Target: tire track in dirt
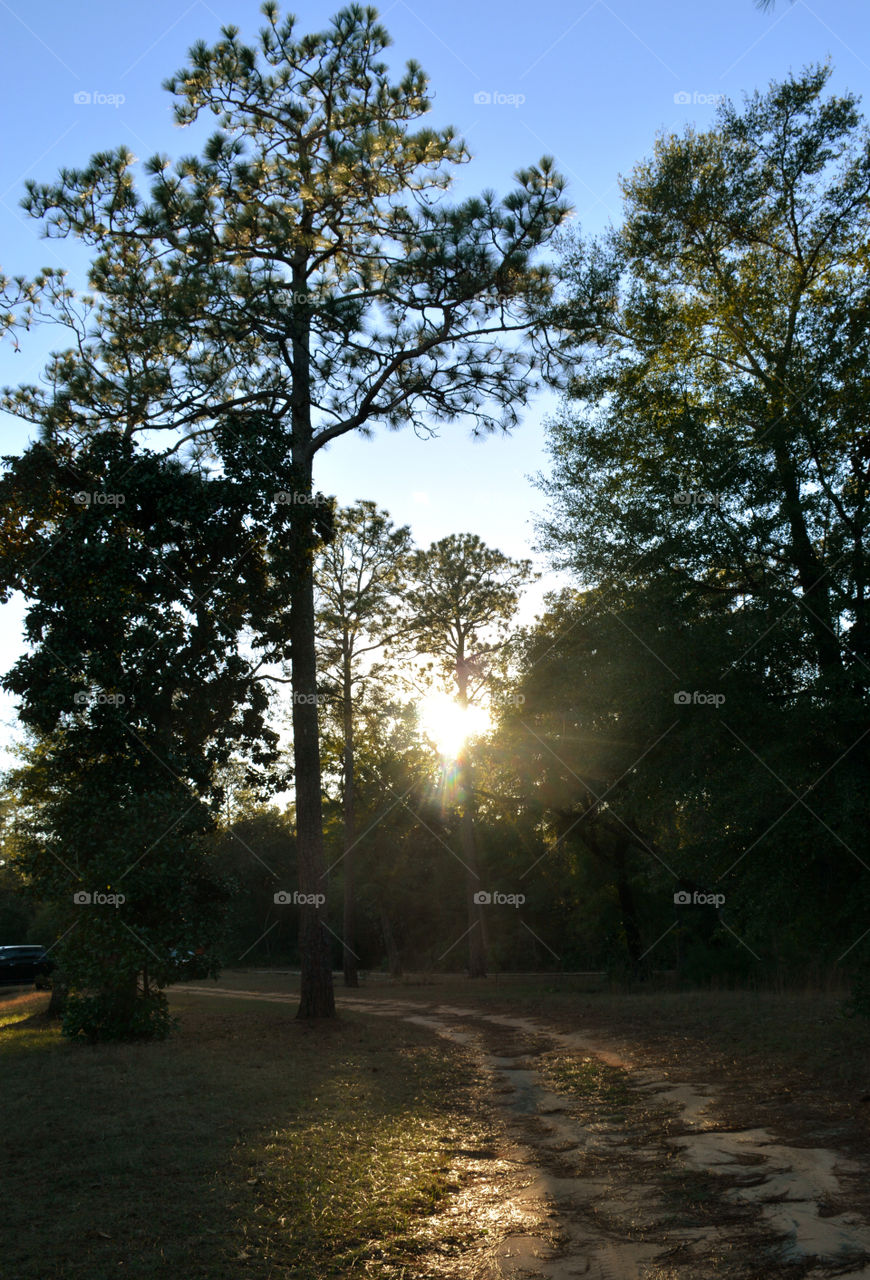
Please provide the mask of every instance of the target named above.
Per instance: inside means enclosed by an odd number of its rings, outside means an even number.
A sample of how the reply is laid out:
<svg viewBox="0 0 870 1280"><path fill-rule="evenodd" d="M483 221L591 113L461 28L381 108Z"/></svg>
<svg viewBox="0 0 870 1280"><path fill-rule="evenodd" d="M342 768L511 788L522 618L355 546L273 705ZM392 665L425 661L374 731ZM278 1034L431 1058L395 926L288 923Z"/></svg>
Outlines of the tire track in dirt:
<svg viewBox="0 0 870 1280"><path fill-rule="evenodd" d="M654 1071L638 1069L608 1045L556 1029L533 1019L486 1013L478 1008L361 996L337 996L337 1005L370 1015L402 1018L473 1052L491 1083L490 1098L508 1140L495 1163L513 1171L506 1191L512 1202L504 1220L521 1224L490 1245L473 1270L439 1268L425 1275L495 1280L710 1280L710 1276L739 1280L828 1280L870 1280L870 1226L853 1212L831 1213L826 1207L844 1199L843 1176L867 1172L831 1149L786 1147L767 1129L728 1129L715 1122L715 1094L703 1084L674 1084ZM625 1072L633 1119L584 1115L582 1100L554 1084L551 1062L565 1055L579 1062L594 1060ZM192 993L294 1003L297 995L185 986ZM675 1186L691 1185L697 1179L708 1202L702 1214L673 1194Z"/></svg>

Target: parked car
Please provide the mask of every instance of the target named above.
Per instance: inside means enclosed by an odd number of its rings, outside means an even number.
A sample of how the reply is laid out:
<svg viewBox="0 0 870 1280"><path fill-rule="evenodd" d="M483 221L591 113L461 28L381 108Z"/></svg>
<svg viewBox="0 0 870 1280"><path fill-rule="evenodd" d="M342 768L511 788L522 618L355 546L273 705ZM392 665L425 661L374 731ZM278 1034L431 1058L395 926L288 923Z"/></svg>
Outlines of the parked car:
<svg viewBox="0 0 870 1280"><path fill-rule="evenodd" d="M50 985L49 976L54 967L54 963L48 956L43 945L18 945L16 946L0 946L0 985L27 985L34 982L37 988L42 989Z"/></svg>
<svg viewBox="0 0 870 1280"><path fill-rule="evenodd" d="M202 979L209 976L209 962L203 948L196 950L173 948L169 953L169 959L177 974L179 982L194 979Z"/></svg>

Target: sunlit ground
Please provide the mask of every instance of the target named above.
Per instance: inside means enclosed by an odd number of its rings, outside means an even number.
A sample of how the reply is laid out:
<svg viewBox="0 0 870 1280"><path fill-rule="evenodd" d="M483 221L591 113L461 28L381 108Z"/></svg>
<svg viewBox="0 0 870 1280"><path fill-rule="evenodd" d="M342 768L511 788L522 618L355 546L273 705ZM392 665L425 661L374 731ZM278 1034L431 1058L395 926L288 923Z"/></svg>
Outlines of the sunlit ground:
<svg viewBox="0 0 870 1280"><path fill-rule="evenodd" d="M0 1003L0 1088L4 1101L4 1156L0 1174L6 1232L0 1275L18 1280L152 1280L173 1275L189 1280L337 1280L351 1274L392 1280L418 1273L418 1259L446 1246L438 1212L454 1195L462 1152L492 1143L477 1114L480 1086L473 1058L457 1047L449 1052L425 1029L345 1011L339 1023L314 1028L295 1022L291 1005L202 998L181 989L171 999L181 1026L168 1042L92 1046L62 1040L57 1025L41 1020L49 996L39 994ZM485 1228L470 1216L451 1237L449 1249L460 1254Z"/></svg>

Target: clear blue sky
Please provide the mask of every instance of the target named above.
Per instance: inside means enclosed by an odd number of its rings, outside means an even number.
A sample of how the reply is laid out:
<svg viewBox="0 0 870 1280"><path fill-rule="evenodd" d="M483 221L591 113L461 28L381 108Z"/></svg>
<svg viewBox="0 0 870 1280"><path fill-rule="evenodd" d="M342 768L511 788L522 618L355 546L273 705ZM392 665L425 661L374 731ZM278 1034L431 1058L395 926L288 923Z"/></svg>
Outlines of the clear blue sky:
<svg viewBox="0 0 870 1280"><path fill-rule="evenodd" d="M431 78L434 125L455 124L475 157L458 175L457 196L488 187L505 192L516 169L549 152L569 181L569 194L584 232L595 233L620 217L618 177L648 155L657 134L712 122L716 95L740 97L814 61L830 58L836 68L832 87L864 94L870 85L870 27L866 0L779 0L772 13L760 13L750 0L605 0L523 3L518 0L388 0L378 10L395 43L389 55L397 72L409 57L419 60ZM195 138L171 124L170 95L160 88L163 78L183 65L194 40L215 41L221 25L233 22L250 39L262 24L258 0L155 0L133 3L0 0L3 65L0 104L4 125L0 155L0 264L7 274L30 273L42 265L65 265L75 276L85 259L67 242L40 240L38 226L18 208L26 177L50 182L60 167L82 166L93 152L125 144L143 159L160 150L174 157L195 149ZM440 440L423 442L410 433L340 441L320 461L316 483L343 502L371 498L411 527L419 543L468 529L509 554L528 556L533 535L531 519L543 502L527 477L545 466L542 423L549 402L540 400L515 436L472 443L461 423L443 429ZM23 338L21 354L0 347L0 384L37 380L51 341L45 332ZM0 618L0 669L7 670L21 649L21 609L11 603ZM323 29L340 4L306 0L293 6L300 32ZM25 425L0 415L0 453L20 452L30 434ZM12 703L0 703L0 717L10 722Z"/></svg>

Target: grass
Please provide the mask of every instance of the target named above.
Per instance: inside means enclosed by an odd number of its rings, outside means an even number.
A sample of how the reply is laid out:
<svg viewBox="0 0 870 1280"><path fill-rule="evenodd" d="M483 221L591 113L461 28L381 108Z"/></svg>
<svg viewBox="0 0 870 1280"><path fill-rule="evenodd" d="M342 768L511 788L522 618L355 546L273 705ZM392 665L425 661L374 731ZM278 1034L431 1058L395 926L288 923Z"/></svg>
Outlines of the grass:
<svg viewBox="0 0 870 1280"><path fill-rule="evenodd" d="M536 1017L566 1032L578 1031L621 1050L634 1065L652 1068L670 1077L715 1085L725 1107L735 1110L722 1118L736 1125L770 1124L792 1141L842 1144L856 1156L870 1151L870 1019L843 1016L844 993L833 991L649 990L630 992L616 989L590 993L584 979L562 978L557 989L549 977L509 982L492 979L470 982L460 976L411 975L398 982L370 981L358 994L366 1000L390 999L479 1006L482 1010ZM241 970L221 975L220 986L292 992L299 979L284 974Z"/></svg>
<svg viewBox="0 0 870 1280"><path fill-rule="evenodd" d="M447 1274L446 1265L485 1252L487 1223L496 1231L506 1194L498 1152L473 1059L465 1050L397 1018L365 1016L344 1005L337 1023L296 1024L290 976L247 972L222 975L220 987L276 993L276 1002L210 996L179 988L170 993L180 1030L167 1043L94 1046L64 1041L43 1016L47 994L14 995L0 1002L0 1087L5 1104L0 1176L7 1231L0 1271L18 1280L107 1280L111 1276L200 1280L328 1280L353 1276L398 1280ZM718 992L596 993L460 981L368 985L357 994L366 1001L407 1000L421 1005L458 1004L526 1016L624 1048L630 1061L669 1076L714 1084L720 1116L731 1107L739 1126L770 1125L785 1140L867 1150L870 1023L841 1018L837 996ZM540 1064L553 1087L571 1094L582 1118L638 1136L663 1128L623 1069L605 1064L588 1051L544 1051ZM666 1208L678 1222L719 1212L706 1181L674 1169L663 1169Z"/></svg>
<svg viewBox="0 0 870 1280"><path fill-rule="evenodd" d="M41 1010L46 1003L45 999L39 995L35 995L31 990L25 993L14 994L5 998L0 993L0 1029L13 1026L29 1019L37 1012Z"/></svg>
<svg viewBox="0 0 870 1280"><path fill-rule="evenodd" d="M629 1088L627 1072L622 1068L608 1065L597 1058L556 1053L544 1056L542 1064L545 1076L557 1089L582 1102L598 1118L611 1123L622 1123L625 1118L625 1111L638 1101L638 1095Z"/></svg>
<svg viewBox="0 0 870 1280"><path fill-rule="evenodd" d="M337 1025L304 1026L294 1022L292 1006L178 994L172 996L181 1029L168 1043L92 1047L62 1040L56 1028L40 1019L48 997L32 996L4 1004L0 1034L0 1081L6 1112L0 1178L6 1229L2 1272L19 1280L105 1280L110 1277L260 1280L319 1280L352 1274L397 1277L414 1274L414 1259L431 1246L438 1229L434 1211L458 1184L453 1152L479 1146L489 1138L477 1116L476 1077L462 1050L447 1049L424 1031L393 1020L345 1015Z"/></svg>
<svg viewBox="0 0 870 1280"><path fill-rule="evenodd" d="M470 982L459 978L415 987L412 981L391 986L373 984L360 993L365 999L390 998L475 1005L489 1011L536 1017L565 1032L580 1032L594 1042L598 1038L621 1051L634 1065L654 1068L671 1078L714 1084L727 1104L730 1096L751 1099L758 1111L756 1123L772 1123L789 1139L826 1141L843 1136L856 1153L870 1150L870 1019L843 1016L844 993L813 991L662 990L590 992L566 977L558 990L546 981ZM291 978L247 973L222 977L221 984L267 982L287 991Z"/></svg>

